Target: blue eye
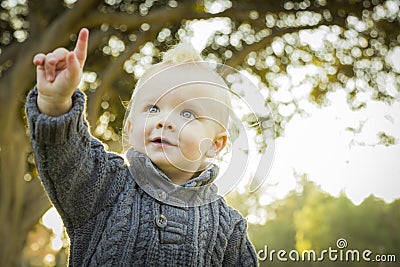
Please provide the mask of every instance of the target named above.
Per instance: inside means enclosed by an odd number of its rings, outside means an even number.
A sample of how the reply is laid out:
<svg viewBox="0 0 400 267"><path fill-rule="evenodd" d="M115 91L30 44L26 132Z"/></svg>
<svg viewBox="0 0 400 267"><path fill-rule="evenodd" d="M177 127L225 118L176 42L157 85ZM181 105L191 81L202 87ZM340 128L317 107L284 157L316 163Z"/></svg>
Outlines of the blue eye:
<svg viewBox="0 0 400 267"><path fill-rule="evenodd" d="M185 110L181 112L181 116L187 119L192 119L196 118L195 114L194 113L190 111Z"/></svg>
<svg viewBox="0 0 400 267"><path fill-rule="evenodd" d="M150 113L158 113L160 111L158 107L156 106L150 106L147 108L147 112Z"/></svg>

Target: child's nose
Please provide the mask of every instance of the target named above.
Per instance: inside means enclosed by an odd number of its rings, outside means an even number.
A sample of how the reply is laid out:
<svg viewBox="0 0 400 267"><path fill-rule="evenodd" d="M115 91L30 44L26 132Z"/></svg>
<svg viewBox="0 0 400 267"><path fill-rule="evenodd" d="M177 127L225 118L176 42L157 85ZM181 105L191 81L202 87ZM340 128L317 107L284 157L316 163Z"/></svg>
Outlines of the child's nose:
<svg viewBox="0 0 400 267"><path fill-rule="evenodd" d="M175 126L171 120L169 119L161 119L163 120L159 120L156 124L156 128L159 129L164 128L170 130L175 130Z"/></svg>

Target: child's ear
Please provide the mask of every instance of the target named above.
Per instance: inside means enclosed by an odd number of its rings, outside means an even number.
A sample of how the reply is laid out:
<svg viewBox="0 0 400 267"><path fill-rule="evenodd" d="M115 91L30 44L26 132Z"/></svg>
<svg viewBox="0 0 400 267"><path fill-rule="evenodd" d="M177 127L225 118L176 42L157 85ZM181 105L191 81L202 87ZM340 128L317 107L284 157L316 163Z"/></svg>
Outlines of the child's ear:
<svg viewBox="0 0 400 267"><path fill-rule="evenodd" d="M227 140L227 134L224 132L220 132L214 139L213 144L210 148L206 153L206 156L210 158L213 158L218 155L221 150L226 146Z"/></svg>
<svg viewBox="0 0 400 267"><path fill-rule="evenodd" d="M128 118L126 122L125 129L127 133L129 133L131 129L132 124L130 119Z"/></svg>

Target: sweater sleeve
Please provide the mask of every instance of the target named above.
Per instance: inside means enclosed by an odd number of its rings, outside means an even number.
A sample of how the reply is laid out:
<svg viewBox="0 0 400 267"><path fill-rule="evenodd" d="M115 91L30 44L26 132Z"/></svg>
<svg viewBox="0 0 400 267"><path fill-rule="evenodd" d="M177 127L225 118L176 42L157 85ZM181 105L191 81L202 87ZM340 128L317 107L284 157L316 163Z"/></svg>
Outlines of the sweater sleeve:
<svg viewBox="0 0 400 267"><path fill-rule="evenodd" d="M247 234L247 223L245 219L241 218L234 227L234 229L230 237L228 242L228 246L224 256L223 266L244 266L249 267L258 266L257 256L254 247L250 241Z"/></svg>
<svg viewBox="0 0 400 267"><path fill-rule="evenodd" d="M50 199L60 214L66 226L74 227L85 222L87 218L94 215L113 201L122 186L124 175L117 175L125 169L123 159L117 155L105 151L102 143L90 135L84 114L85 106L85 96L80 90L76 90L72 96L73 106L69 112L58 117L53 117L40 113L37 107L37 89L35 88L29 93L26 104L26 113L30 130L30 137L36 164L41 181Z"/></svg>

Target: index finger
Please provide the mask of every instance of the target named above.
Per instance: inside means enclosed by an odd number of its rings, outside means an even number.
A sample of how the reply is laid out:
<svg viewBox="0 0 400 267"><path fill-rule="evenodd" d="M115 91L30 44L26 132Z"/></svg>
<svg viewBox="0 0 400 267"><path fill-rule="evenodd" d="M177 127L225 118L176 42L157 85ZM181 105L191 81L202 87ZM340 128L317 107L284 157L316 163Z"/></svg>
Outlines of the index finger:
<svg viewBox="0 0 400 267"><path fill-rule="evenodd" d="M81 66L82 68L84 64L86 59L87 54L88 40L89 33L88 29L84 28L80 31L78 38L74 51L79 62Z"/></svg>

